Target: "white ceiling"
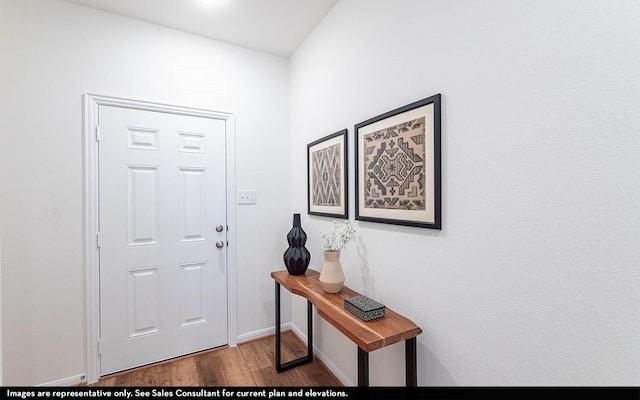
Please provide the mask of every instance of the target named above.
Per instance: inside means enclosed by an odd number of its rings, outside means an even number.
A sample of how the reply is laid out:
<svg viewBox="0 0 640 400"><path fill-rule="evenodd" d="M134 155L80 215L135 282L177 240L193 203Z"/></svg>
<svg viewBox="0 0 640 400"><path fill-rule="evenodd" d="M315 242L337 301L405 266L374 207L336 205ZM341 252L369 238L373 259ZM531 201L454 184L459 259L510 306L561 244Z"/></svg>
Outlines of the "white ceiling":
<svg viewBox="0 0 640 400"><path fill-rule="evenodd" d="M180 30L260 51L288 58L315 28L335 4L339 0L64 0L70 2Z"/></svg>

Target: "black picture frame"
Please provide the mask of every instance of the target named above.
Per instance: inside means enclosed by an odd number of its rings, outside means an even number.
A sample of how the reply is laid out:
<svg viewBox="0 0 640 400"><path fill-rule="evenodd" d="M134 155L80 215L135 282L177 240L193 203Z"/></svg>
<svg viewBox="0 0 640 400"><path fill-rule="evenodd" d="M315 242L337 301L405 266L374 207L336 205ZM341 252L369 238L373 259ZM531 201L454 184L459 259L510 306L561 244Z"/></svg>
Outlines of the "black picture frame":
<svg viewBox="0 0 640 400"><path fill-rule="evenodd" d="M348 142L348 129L344 129L307 144L307 196L308 214L343 219L348 219Z"/></svg>
<svg viewBox="0 0 640 400"><path fill-rule="evenodd" d="M354 126L355 145L355 220L357 220L442 230L441 193L441 94L437 94L369 119Z"/></svg>

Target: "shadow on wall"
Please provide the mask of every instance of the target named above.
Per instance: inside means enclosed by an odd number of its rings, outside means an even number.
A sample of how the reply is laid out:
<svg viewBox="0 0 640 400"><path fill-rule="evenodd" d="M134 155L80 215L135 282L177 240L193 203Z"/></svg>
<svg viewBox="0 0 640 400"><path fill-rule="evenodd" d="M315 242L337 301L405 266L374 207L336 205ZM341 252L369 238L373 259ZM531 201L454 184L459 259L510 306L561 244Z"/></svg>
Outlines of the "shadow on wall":
<svg viewBox="0 0 640 400"><path fill-rule="evenodd" d="M275 326L275 300L269 300L263 302L264 310L265 315L267 315L267 326Z"/></svg>
<svg viewBox="0 0 640 400"><path fill-rule="evenodd" d="M457 386L457 385L453 377L445 367L438 359L435 354L428 350L426 346L418 340L417 345L417 352L418 368L417 372L418 376L418 386Z"/></svg>
<svg viewBox="0 0 640 400"><path fill-rule="evenodd" d="M375 281L371 273L368 259L368 255L366 246L359 235L356 239L356 249L360 262L360 270L362 282L362 285L364 293L363 294L373 299L377 298L376 297L375 292Z"/></svg>
<svg viewBox="0 0 640 400"><path fill-rule="evenodd" d="M421 342L419 335L417 343L418 377L418 386L457 386L453 377L446 368L438 359L435 354L428 350L427 346ZM365 295L375 299L377 298L375 291L375 280L371 272L369 264L367 247L359 235L356 239L356 248L360 263L360 272Z"/></svg>

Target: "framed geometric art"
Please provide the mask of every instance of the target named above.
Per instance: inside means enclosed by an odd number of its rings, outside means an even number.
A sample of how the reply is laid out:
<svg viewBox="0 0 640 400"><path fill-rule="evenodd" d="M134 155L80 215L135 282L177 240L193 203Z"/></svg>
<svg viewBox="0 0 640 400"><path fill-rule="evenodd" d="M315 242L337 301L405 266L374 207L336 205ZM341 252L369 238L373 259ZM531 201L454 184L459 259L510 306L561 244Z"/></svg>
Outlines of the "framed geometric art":
<svg viewBox="0 0 640 400"><path fill-rule="evenodd" d="M441 212L441 95L438 94L377 116L355 125L355 175L356 220L438 229L442 227Z"/></svg>
<svg viewBox="0 0 640 400"><path fill-rule="evenodd" d="M315 141L307 145L308 181L308 214L313 215L348 219L347 170L348 161L347 148L347 130L345 129Z"/></svg>

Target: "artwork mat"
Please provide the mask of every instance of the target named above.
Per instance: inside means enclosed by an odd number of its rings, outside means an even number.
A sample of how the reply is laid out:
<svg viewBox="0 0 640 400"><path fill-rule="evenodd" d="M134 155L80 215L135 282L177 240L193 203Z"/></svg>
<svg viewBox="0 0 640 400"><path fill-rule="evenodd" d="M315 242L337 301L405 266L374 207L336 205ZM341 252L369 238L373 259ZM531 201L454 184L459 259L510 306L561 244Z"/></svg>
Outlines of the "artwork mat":
<svg viewBox="0 0 640 400"><path fill-rule="evenodd" d="M307 144L307 170L308 188L307 192L308 212L309 215L325 216L344 219L348 219L348 182L347 171L348 163L347 128ZM339 143L341 153L339 159L339 166L341 174L340 195L341 206L321 206L313 205L312 199L314 186L312 157L313 153L317 152L335 145Z"/></svg>
<svg viewBox="0 0 640 400"><path fill-rule="evenodd" d="M441 229L440 188L440 95L435 95L370 119L355 126L356 154L356 220ZM425 118L424 142L425 147L424 173L426 182L430 182L434 184L425 184L425 210L403 210L365 207L365 167L363 163L365 158L364 139L365 135L411 121L422 117Z"/></svg>

